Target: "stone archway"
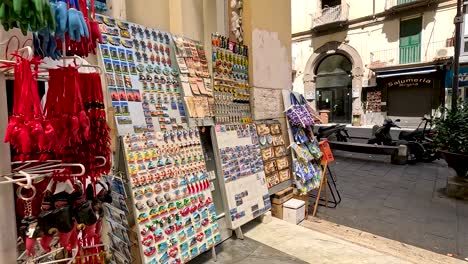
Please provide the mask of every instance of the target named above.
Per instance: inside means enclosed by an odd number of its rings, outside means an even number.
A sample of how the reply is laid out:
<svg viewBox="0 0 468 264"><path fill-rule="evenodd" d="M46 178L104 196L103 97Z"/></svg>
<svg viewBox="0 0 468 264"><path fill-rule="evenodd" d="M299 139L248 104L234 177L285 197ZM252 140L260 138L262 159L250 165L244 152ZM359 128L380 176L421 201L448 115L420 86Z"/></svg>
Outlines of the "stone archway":
<svg viewBox="0 0 468 264"><path fill-rule="evenodd" d="M348 58L352 64L352 68L351 72L352 76L352 95L353 93L352 112L353 115L361 115L361 121L364 117L361 102L362 81L364 70L361 58L358 52L351 46L345 43L333 41L327 43L315 50L308 60L304 72L303 83L304 81L304 94L316 94L316 69L319 63L327 56L334 54L341 54ZM314 106L316 107L315 101Z"/></svg>

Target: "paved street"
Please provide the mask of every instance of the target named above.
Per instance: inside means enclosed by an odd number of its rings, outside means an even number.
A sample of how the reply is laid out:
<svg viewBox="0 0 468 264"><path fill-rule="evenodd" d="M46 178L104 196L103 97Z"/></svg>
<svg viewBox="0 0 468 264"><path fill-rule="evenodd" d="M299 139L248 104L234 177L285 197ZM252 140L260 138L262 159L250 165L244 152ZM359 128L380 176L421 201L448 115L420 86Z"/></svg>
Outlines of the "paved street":
<svg viewBox="0 0 468 264"><path fill-rule="evenodd" d="M339 224L354 228L446 255L450 254L463 259L468 257L468 202L451 199L444 196L443 189L446 185L445 164L442 160L430 164L420 163L416 165L399 166L390 164L389 157L336 151L335 156L336 160L331 167L338 181L337 185L341 193L343 200L337 209L327 209L321 206L317 217Z"/></svg>

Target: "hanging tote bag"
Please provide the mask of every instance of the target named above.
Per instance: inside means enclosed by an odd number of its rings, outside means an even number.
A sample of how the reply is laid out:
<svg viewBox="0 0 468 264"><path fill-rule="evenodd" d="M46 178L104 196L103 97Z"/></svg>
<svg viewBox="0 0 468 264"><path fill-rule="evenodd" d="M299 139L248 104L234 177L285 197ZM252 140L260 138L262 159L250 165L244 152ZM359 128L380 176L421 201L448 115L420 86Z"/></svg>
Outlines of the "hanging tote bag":
<svg viewBox="0 0 468 264"><path fill-rule="evenodd" d="M300 126L305 127L314 125L313 119L312 118L306 108L297 100L296 96L292 93L290 93L291 106L286 110L286 114L288 118L289 123L293 126Z"/></svg>
<svg viewBox="0 0 468 264"><path fill-rule="evenodd" d="M305 108L308 112L312 118L315 124L316 123L322 123L321 119L319 115L313 108L310 102L307 101L301 93L300 98L300 102Z"/></svg>

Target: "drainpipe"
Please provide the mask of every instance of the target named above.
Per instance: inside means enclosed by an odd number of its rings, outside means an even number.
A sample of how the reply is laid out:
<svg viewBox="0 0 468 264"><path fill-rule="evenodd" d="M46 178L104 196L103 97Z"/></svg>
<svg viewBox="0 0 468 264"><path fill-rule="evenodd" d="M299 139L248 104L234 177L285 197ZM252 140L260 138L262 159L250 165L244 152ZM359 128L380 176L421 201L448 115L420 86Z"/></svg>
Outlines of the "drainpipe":
<svg viewBox="0 0 468 264"><path fill-rule="evenodd" d="M375 0L373 0L373 19L375 19L376 18L375 13Z"/></svg>
<svg viewBox="0 0 468 264"><path fill-rule="evenodd" d="M463 22L463 15L461 11L462 7L462 0L457 0L457 12L456 16L454 20L455 28L455 39L454 48L453 67L452 90L452 101L451 105L453 111L457 108L458 93L459 83L459 61L461 45L461 25Z"/></svg>

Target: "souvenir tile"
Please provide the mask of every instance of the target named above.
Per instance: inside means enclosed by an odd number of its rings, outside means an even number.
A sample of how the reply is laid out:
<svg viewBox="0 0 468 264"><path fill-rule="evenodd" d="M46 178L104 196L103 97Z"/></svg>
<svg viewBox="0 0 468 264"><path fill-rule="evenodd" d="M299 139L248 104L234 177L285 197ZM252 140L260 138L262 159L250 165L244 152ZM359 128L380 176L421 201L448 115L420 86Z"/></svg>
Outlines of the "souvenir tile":
<svg viewBox="0 0 468 264"><path fill-rule="evenodd" d="M261 155L263 160L268 160L274 157L273 148L271 147L266 148L261 150Z"/></svg>
<svg viewBox="0 0 468 264"><path fill-rule="evenodd" d="M288 157L282 157L284 158L280 158L276 160L276 162L278 170L282 170L289 167L289 164Z"/></svg>
<svg viewBox="0 0 468 264"><path fill-rule="evenodd" d="M284 169L286 170L282 170L278 172L279 180L282 182L290 179L290 173L289 169Z"/></svg>

